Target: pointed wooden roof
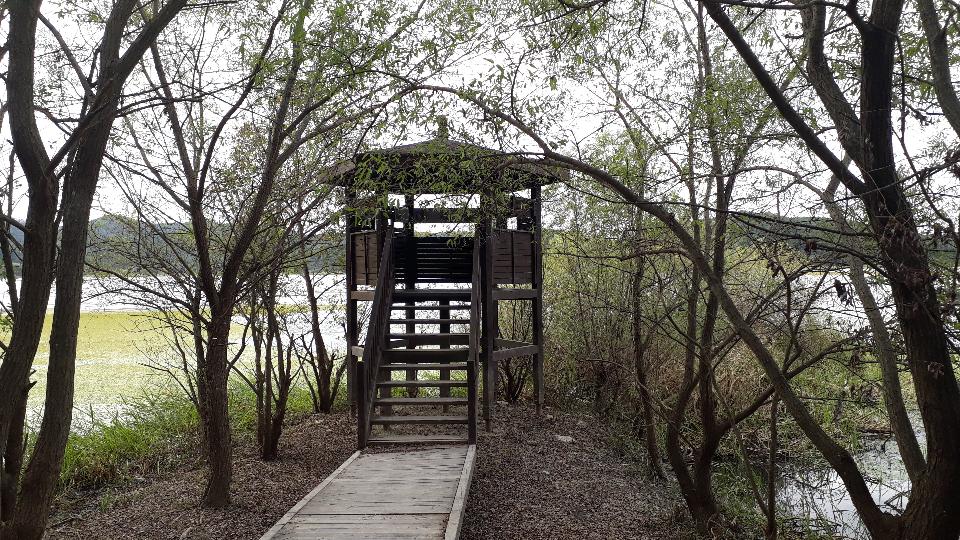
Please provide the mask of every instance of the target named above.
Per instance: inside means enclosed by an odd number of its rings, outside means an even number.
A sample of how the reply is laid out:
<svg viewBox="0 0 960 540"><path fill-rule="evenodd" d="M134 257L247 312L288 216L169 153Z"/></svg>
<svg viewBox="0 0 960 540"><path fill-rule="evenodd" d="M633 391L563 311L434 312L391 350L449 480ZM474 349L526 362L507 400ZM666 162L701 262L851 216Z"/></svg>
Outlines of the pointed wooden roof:
<svg viewBox="0 0 960 540"><path fill-rule="evenodd" d="M384 191L390 193L481 193L488 190L511 192L565 180L569 177L569 170L546 164L544 160L517 153L506 153L470 143L440 138L435 138L424 142L362 152L350 159L339 162L322 171L325 183L363 190Z"/></svg>

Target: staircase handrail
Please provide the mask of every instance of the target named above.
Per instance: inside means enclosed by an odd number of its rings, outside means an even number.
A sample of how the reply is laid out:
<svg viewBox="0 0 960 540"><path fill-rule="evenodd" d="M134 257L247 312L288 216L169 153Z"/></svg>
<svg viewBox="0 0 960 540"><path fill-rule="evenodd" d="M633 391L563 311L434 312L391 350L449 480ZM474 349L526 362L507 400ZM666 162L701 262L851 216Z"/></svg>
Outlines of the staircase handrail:
<svg viewBox="0 0 960 540"><path fill-rule="evenodd" d="M394 285L393 232L389 231L386 235L378 268L378 277L370 313L369 324L364 346L362 359L364 383L362 395L357 397L362 400L358 405L363 409L360 416L361 424L359 434L361 438L360 446L364 447L370 435L377 384L383 352L386 347L386 338L389 331L389 320Z"/></svg>

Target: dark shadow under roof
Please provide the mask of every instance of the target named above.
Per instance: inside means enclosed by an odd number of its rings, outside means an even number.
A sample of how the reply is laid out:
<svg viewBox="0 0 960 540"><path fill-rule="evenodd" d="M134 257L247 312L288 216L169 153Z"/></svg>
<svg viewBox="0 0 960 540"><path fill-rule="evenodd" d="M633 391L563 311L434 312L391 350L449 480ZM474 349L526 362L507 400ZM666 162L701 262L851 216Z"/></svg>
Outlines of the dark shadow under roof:
<svg viewBox="0 0 960 540"><path fill-rule="evenodd" d="M503 152L468 143L441 138L435 138L428 141L359 153L352 159L341 161L321 171L324 183L357 189L393 193L435 194L460 193L481 193L487 191L512 192L530 188L535 185L545 185L568 179L569 170L548 164L541 159Z"/></svg>

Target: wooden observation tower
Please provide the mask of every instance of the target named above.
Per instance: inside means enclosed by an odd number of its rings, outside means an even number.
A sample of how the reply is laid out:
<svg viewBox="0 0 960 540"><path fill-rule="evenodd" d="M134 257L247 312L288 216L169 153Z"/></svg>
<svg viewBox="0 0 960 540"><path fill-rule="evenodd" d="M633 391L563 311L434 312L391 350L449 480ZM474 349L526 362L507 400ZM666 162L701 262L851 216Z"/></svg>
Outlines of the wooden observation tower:
<svg viewBox="0 0 960 540"><path fill-rule="evenodd" d="M535 400L539 409L543 401L541 202L541 186L563 179L567 172L534 160L440 137L426 142L362 153L323 172L346 191L346 248L348 381L352 406L358 420L358 447L379 443L473 443L476 438L478 391L482 388L482 412L488 431L494 414L499 361L519 357L532 357ZM498 304L502 301L531 302L532 338L528 343L500 338ZM361 342L360 314L368 314L365 336Z"/></svg>

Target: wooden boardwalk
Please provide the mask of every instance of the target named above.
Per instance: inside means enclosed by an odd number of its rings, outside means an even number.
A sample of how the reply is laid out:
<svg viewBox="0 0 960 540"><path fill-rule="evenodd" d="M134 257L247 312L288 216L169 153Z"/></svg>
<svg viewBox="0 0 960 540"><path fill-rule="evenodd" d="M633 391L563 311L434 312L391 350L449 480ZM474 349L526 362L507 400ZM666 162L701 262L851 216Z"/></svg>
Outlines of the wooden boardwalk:
<svg viewBox="0 0 960 540"><path fill-rule="evenodd" d="M457 540L474 464L475 445L453 446L384 453L355 453L350 458L296 505L263 536L260 540L421 539Z"/></svg>

